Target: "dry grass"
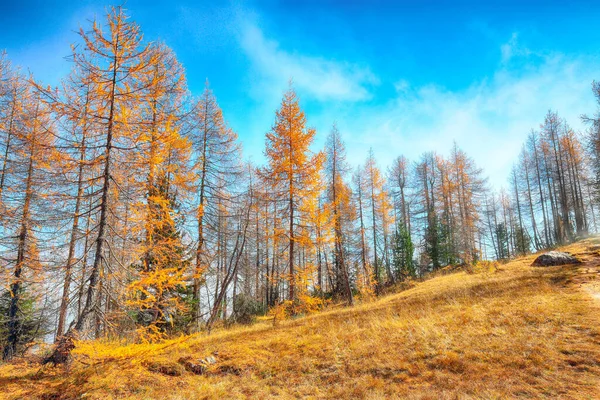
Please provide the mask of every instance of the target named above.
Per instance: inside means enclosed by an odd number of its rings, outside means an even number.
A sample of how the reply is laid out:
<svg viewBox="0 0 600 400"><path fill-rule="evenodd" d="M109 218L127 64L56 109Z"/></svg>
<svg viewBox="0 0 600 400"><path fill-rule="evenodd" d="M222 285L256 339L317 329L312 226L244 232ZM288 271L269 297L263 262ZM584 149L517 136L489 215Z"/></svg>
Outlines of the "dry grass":
<svg viewBox="0 0 600 400"><path fill-rule="evenodd" d="M446 399L465 398L501 399L512 398L600 398L600 254L588 249L592 242L588 240L566 248L586 261L581 265L546 268L529 268L533 256L471 274L460 272L431 279L403 292L349 309L337 309L309 317L284 322L275 328L265 322L253 326L182 338L157 345L119 345L115 343L87 342L79 344L69 372L59 368L42 368L22 362L0 366L0 397L10 399L131 398L142 399L265 398L372 398ZM202 376L185 371L177 362L181 357L204 358L218 351L217 360Z"/></svg>

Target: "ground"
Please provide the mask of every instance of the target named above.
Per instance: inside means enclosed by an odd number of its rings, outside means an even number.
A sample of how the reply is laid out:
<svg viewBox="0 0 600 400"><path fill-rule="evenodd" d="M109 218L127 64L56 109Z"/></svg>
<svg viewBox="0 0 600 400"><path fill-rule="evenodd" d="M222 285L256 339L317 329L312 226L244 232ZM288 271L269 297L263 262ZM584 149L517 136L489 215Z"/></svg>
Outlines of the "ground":
<svg viewBox="0 0 600 400"><path fill-rule="evenodd" d="M581 259L583 264L543 268L530 267L534 254L499 266L490 265L471 272L455 272L417 283L410 289L350 308L336 308L311 316L282 322L275 327L267 320L252 326L189 336L154 345L129 345L110 342L79 342L70 368L45 367L23 360L0 366L0 399L133 399L314 398L503 399L510 398L587 399L600 398L600 266L599 239L589 239L563 248ZM214 356L215 363L207 362L201 375L186 370L178 360L187 358L200 366L201 360Z"/></svg>

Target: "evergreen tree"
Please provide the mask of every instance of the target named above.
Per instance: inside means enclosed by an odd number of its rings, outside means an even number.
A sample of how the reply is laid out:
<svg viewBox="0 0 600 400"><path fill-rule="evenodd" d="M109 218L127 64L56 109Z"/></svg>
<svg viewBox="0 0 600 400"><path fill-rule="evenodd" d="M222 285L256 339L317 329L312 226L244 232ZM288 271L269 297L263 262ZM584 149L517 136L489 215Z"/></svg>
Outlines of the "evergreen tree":
<svg viewBox="0 0 600 400"><path fill-rule="evenodd" d="M404 226L400 225L397 230L394 236L394 245L392 250L393 258L393 263L396 275L399 280L403 281L409 278L414 278L416 274L413 258L414 248L410 234Z"/></svg>
<svg viewBox="0 0 600 400"><path fill-rule="evenodd" d="M432 213L429 218L428 224L426 228L424 239L425 245L425 252L427 255L431 265L432 270L436 270L440 268L442 264L441 261L443 255L441 238L443 237L441 226L435 213Z"/></svg>
<svg viewBox="0 0 600 400"><path fill-rule="evenodd" d="M44 308L40 307L38 300L23 286L19 290L19 312L20 316L14 328L15 333L11 343L13 355L19 354L31 343L41 339L50 332L50 325ZM9 319L5 317L10 310L12 297L10 291L5 291L0 294L0 348L6 348L9 344L9 338L10 334Z"/></svg>
<svg viewBox="0 0 600 400"><path fill-rule="evenodd" d="M515 244L515 250L516 254L521 256L529 254L531 250L531 241L529 236L527 232L523 227L515 226L512 231L514 236L513 240Z"/></svg>
<svg viewBox="0 0 600 400"><path fill-rule="evenodd" d="M497 239L498 247L497 252L498 250L498 258L502 260L509 258L509 237L507 229L505 224L502 222L498 224L497 223L495 231Z"/></svg>

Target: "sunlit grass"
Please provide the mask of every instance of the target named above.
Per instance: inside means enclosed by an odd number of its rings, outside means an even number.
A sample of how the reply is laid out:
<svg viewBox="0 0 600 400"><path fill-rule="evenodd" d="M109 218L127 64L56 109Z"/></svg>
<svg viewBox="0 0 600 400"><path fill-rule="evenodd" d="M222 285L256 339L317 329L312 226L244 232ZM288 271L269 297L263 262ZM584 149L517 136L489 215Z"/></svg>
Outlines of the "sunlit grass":
<svg viewBox="0 0 600 400"><path fill-rule="evenodd" d="M495 268L483 268L475 273L457 272L418 283L410 289L350 308L338 308L308 317L285 321L274 328L267 319L253 325L174 339L160 344L132 345L98 341L78 343L74 361L68 371L61 368L45 368L23 362L0 366L0 384L2 398L146 398L171 399L268 397L299 398L417 398L421 399L466 398L504 399L517 397L534 398L597 398L600 391L600 302L593 297L600 270L598 254L588 250L589 240L566 248L587 262L578 266L535 268L529 266L534 256L526 257ZM216 352L217 361L203 376L184 371L178 361L181 357L204 358ZM155 371L161 369L177 376Z"/></svg>

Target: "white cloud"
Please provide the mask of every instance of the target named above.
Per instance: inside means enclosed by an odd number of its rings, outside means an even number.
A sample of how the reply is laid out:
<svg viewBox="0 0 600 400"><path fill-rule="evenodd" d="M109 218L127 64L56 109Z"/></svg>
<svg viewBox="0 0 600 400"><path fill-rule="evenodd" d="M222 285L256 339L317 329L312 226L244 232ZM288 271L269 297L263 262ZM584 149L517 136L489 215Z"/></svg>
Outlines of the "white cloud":
<svg viewBox="0 0 600 400"><path fill-rule="evenodd" d="M255 25L247 25L243 32L241 43L252 63L252 94L261 100L247 130L256 133L244 140L251 153L264 147L264 133L272 120L272 112L278 104L288 79L292 77L305 105L323 101L324 107L312 107L307 116L309 125L316 127L318 132L315 148L321 146L334 120L344 136L348 153L348 161L355 165L364 163L369 147L373 148L380 166L387 167L394 158L402 154L414 161L424 152L431 151L447 154L455 141L482 167L492 186L498 188L507 184L508 175L530 130L538 128L549 108L557 112L576 130L584 130L580 115L592 113L597 106L591 92L591 80L599 78L597 70L598 58L590 56L568 57L564 55L538 53L522 45L517 34L513 34L508 42L499 47L500 58L496 71L486 78L474 82L463 90L450 90L435 84L415 86L408 80L389 77L386 83L396 89L391 99L383 100L372 98L369 87L378 82L368 68L333 61L320 57L311 57L286 51L275 41L267 39Z"/></svg>
<svg viewBox="0 0 600 400"><path fill-rule="evenodd" d="M399 94L408 92L410 88L410 84L407 80L403 79L400 80L394 83L394 87L397 93Z"/></svg>
<svg viewBox="0 0 600 400"><path fill-rule="evenodd" d="M380 163L384 166L401 153L415 161L423 151L436 151L446 155L454 141L472 156L490 178L490 183L496 187L505 185L511 167L517 157L522 145L531 129L538 129L548 109L556 110L573 127L578 130L585 129L579 115L593 112L596 106L590 87L591 81L598 77L597 69L598 59L591 57L568 58L564 56L553 55L544 57L542 62L531 65L521 58L519 69L511 69L504 65L490 78L474 83L464 90L452 91L433 85L410 89L410 85L405 82L396 85L397 95L384 106L378 106L367 109L346 109L346 116L337 116L341 130L346 134L350 159L354 162L363 162L367 148L372 146ZM523 52L518 57L527 57Z"/></svg>
<svg viewBox="0 0 600 400"><path fill-rule="evenodd" d="M526 47L521 43L519 41L519 35L517 32L513 32L509 41L500 46L501 56L501 60L502 64L506 64L515 58L520 57L526 57L532 55L533 53L530 49Z"/></svg>
<svg viewBox="0 0 600 400"><path fill-rule="evenodd" d="M322 101L346 101L351 102L365 100L372 98L369 88L379 82L369 69L354 64L332 60L322 57L318 57L288 52L280 48L277 41L266 38L261 30L255 25L246 23L241 30L240 43L242 48L251 62L254 72L259 77L255 83L255 90L264 95L264 88L275 88L279 98L289 79L293 79L294 86L304 97Z"/></svg>

